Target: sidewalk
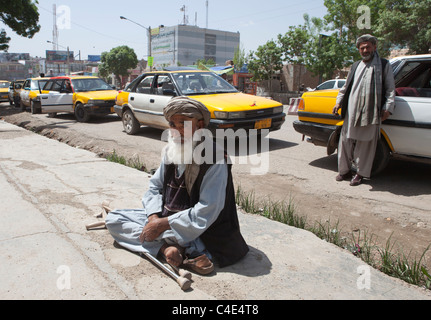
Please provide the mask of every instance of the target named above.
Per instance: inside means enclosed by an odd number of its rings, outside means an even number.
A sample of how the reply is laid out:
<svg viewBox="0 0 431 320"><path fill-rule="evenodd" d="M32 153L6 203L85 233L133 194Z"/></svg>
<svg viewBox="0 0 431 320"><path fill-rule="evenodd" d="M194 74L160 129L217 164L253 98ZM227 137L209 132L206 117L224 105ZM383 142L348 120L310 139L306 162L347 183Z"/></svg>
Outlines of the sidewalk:
<svg viewBox="0 0 431 320"><path fill-rule="evenodd" d="M141 208L141 198L148 186L149 174L98 158L95 154L38 135L0 120L0 202L2 206L0 232L0 299L131 299L228 300L347 299L386 299L431 300L431 291L408 285L401 281L387 276L371 268L348 252L321 240L309 232L291 227L257 216L239 213L242 234L250 247L250 253L237 264L223 269L217 268L214 275L204 277L194 274L192 288L184 293L174 281L152 265L149 261L127 251L114 246L112 238L106 229L87 231L84 225L101 220L95 216L102 211L99 205L108 198L112 208Z"/></svg>

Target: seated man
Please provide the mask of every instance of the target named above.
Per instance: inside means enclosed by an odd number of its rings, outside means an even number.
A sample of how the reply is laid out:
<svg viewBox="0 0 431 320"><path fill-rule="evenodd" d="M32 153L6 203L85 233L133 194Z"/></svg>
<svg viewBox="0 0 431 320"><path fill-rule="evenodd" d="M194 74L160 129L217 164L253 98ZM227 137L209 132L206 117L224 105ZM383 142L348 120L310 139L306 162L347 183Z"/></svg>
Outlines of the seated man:
<svg viewBox="0 0 431 320"><path fill-rule="evenodd" d="M199 161L194 161L193 153L202 141L194 141L193 137L195 132L208 126L210 119L210 112L201 102L185 97L176 97L171 100L164 110L164 114L171 127L168 145L164 150L164 155L160 166L150 181L149 189L142 199L144 209L132 209L114 210L109 213L106 219L107 228L118 243L128 249L137 252L147 251L154 256L163 255L168 263L176 267L183 265L201 274L208 274L214 270L212 259L221 267L231 265L245 256L249 249L240 232L235 200L234 188L232 179L231 168L222 149L211 140L211 147L219 155L221 149L222 155L210 163Z"/></svg>

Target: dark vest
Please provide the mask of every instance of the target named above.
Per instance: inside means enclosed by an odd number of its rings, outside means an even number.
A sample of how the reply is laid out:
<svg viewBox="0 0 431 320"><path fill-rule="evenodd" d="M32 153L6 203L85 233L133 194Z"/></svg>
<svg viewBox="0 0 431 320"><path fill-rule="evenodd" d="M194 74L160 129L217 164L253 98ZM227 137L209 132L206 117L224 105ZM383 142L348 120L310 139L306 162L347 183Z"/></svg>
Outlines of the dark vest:
<svg viewBox="0 0 431 320"><path fill-rule="evenodd" d="M213 256L220 267L224 267L235 263L245 256L249 250L248 246L240 233L240 229L237 212L235 198L235 194L231 170L231 164L228 164L228 179L227 183L225 204L217 219L200 237L207 249ZM200 188L206 172L213 165L209 164L201 164L199 173L191 191L190 198L190 207L194 206L198 203L200 196ZM167 189L167 184L175 173L175 167L172 163L165 166L165 173L163 191L163 203L165 203L164 195Z"/></svg>

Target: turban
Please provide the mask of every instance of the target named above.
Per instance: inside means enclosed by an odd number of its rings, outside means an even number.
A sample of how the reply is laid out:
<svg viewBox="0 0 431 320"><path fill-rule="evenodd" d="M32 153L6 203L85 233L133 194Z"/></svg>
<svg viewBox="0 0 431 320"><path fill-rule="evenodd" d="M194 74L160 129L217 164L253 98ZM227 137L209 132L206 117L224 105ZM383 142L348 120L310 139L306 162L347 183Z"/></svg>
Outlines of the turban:
<svg viewBox="0 0 431 320"><path fill-rule="evenodd" d="M179 96L181 97L176 97L172 98L163 110L164 116L168 122L172 116L176 114L180 114L192 118L196 118L199 120L204 120L205 126L206 127L209 125L211 114L205 105L198 101L184 96Z"/></svg>
<svg viewBox="0 0 431 320"><path fill-rule="evenodd" d="M370 42L375 45L377 45L377 38L369 34L366 34L359 37L356 42L356 47L359 48L359 45L364 42Z"/></svg>

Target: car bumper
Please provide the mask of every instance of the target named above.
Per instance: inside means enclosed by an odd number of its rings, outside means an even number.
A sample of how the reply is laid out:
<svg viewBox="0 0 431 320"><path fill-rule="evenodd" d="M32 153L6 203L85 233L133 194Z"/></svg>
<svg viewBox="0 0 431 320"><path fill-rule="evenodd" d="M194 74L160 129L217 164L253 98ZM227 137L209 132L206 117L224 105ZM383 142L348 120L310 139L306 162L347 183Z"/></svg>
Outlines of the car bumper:
<svg viewBox="0 0 431 320"><path fill-rule="evenodd" d="M224 119L211 119L209 124L208 129L214 132L218 129L232 129L235 131L238 129L244 129L247 131L251 129L258 129L256 130L266 129L270 131L274 131L280 129L282 125L285 121L286 113L282 113L278 114L260 118L238 119L222 120Z"/></svg>
<svg viewBox="0 0 431 320"><path fill-rule="evenodd" d="M334 125L321 124L317 123L300 121L301 120L297 120L292 123L295 131L311 138L308 140L316 145L327 146L330 136L337 130L338 126Z"/></svg>
<svg viewBox="0 0 431 320"><path fill-rule="evenodd" d="M91 115L105 115L109 114L114 113L114 104L111 102L104 104L85 104L84 107Z"/></svg>
<svg viewBox="0 0 431 320"><path fill-rule="evenodd" d="M113 107L114 109L114 111L121 119L123 111L123 107L122 106L114 105Z"/></svg>

